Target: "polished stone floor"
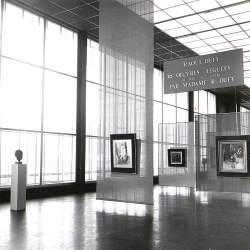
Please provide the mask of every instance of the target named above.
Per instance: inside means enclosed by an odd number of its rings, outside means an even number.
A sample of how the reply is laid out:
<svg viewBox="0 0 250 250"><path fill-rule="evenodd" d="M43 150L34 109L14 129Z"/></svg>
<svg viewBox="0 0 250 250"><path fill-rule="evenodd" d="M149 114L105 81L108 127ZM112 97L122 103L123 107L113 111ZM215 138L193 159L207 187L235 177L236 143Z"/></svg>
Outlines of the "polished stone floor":
<svg viewBox="0 0 250 250"><path fill-rule="evenodd" d="M0 203L0 249L6 250L10 249L21 250L31 249L35 250L40 249L44 250L51 249L96 249L101 250L140 249L144 250L151 249L184 250L239 250L250 249L250 194L207 192L198 192L193 189L182 187L166 187L154 186L154 206L95 200L95 193L89 193L81 195L74 195L51 198L32 200L27 201L26 211L10 211L10 203Z"/></svg>

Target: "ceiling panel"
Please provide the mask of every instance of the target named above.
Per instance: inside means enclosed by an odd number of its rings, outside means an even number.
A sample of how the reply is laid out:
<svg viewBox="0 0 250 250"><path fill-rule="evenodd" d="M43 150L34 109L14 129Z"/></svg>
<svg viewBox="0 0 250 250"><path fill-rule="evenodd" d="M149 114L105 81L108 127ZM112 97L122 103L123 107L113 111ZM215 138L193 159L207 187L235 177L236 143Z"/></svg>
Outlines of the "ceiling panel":
<svg viewBox="0 0 250 250"><path fill-rule="evenodd" d="M68 10L81 6L87 3L85 2L87 1L77 0L51 0L51 2ZM33 0L31 0L32 3Z"/></svg>
<svg viewBox="0 0 250 250"><path fill-rule="evenodd" d="M210 26L207 22L203 22L201 23L195 24L186 26L191 32L196 33L203 31L210 30L212 29L211 24Z"/></svg>
<svg viewBox="0 0 250 250"><path fill-rule="evenodd" d="M167 14L173 18L180 17L184 16L183 15L182 13L185 13L185 15L189 15L194 13L194 11L188 6L184 4L174 7L170 8L164 10Z"/></svg>
<svg viewBox="0 0 250 250"><path fill-rule="evenodd" d="M236 24L234 20L231 17L227 16L229 17L224 17L222 18L209 21L207 22L214 28L220 28L228 26L234 25Z"/></svg>
<svg viewBox="0 0 250 250"><path fill-rule="evenodd" d="M182 25L176 21L174 20L170 20L172 21L164 22L154 25L158 28L164 31L166 31L177 28L182 27Z"/></svg>
<svg viewBox="0 0 250 250"><path fill-rule="evenodd" d="M73 23L74 26L81 30L86 30L93 29L97 28L97 25L87 20L83 20Z"/></svg>
<svg viewBox="0 0 250 250"><path fill-rule="evenodd" d="M58 14L55 15L55 17L56 17L64 21L64 22L71 23L76 22L81 20L81 17L78 16L73 13L68 11L63 11L65 12L62 12Z"/></svg>
<svg viewBox="0 0 250 250"><path fill-rule="evenodd" d="M184 36L192 33L186 28L184 27L178 27L180 28L173 29L166 31L167 34L174 37L177 36Z"/></svg>
<svg viewBox="0 0 250 250"><path fill-rule="evenodd" d="M58 5L56 5L49 1L43 1L43 2L36 5L35 4L35 8L39 9L41 11L47 13L45 14L54 15L60 13L66 10Z"/></svg>
<svg viewBox="0 0 250 250"><path fill-rule="evenodd" d="M223 6L229 5L242 2L242 0L217 0L218 3Z"/></svg>
<svg viewBox="0 0 250 250"><path fill-rule="evenodd" d="M226 10L229 15L233 15L246 12L248 10L250 10L250 4L249 2L247 3L241 4L231 7L227 8Z"/></svg>
<svg viewBox="0 0 250 250"><path fill-rule="evenodd" d="M38 4L40 4L46 2L46 0L23 0L19 2L23 2L34 7L35 6Z"/></svg>
<svg viewBox="0 0 250 250"><path fill-rule="evenodd" d="M200 13L201 19L202 17L205 21L209 21L225 17L229 16L228 15L226 11L222 9L214 11L211 12L208 12Z"/></svg>
<svg viewBox="0 0 250 250"><path fill-rule="evenodd" d="M201 0L197 1L191 2L188 4L195 12L207 11L220 7L218 3L216 2L218 1L212 0Z"/></svg>
<svg viewBox="0 0 250 250"><path fill-rule="evenodd" d="M250 22L246 22L248 23L241 24L240 27L244 30L250 30Z"/></svg>
<svg viewBox="0 0 250 250"><path fill-rule="evenodd" d="M215 30L210 30L212 31L201 32L203 33L198 33L197 36L202 39L207 39L216 37L220 37L220 34Z"/></svg>
<svg viewBox="0 0 250 250"><path fill-rule="evenodd" d="M98 37L99 35L99 29L100 28L96 27L92 29L88 29L88 34L89 34L93 37Z"/></svg>
<svg viewBox="0 0 250 250"><path fill-rule="evenodd" d="M163 11L157 11L156 13L155 11L154 18L154 22L159 22L169 20L172 18Z"/></svg>
<svg viewBox="0 0 250 250"><path fill-rule="evenodd" d="M232 17L235 21L239 23L244 22L248 22L250 17L250 11L247 12L235 15L232 15Z"/></svg>
<svg viewBox="0 0 250 250"><path fill-rule="evenodd" d="M181 0L168 1L158 0L154 0L153 2L158 8L163 9L169 8L183 4L183 1Z"/></svg>
<svg viewBox="0 0 250 250"><path fill-rule="evenodd" d="M227 41L224 37L220 36L216 37L214 37L208 38L203 40L204 42L210 45L219 44L227 42Z"/></svg>
<svg viewBox="0 0 250 250"><path fill-rule="evenodd" d="M201 23L205 21L198 15L190 15L190 16L182 18L179 18L178 21L180 24L187 26L185 25L190 25L198 23Z"/></svg>
<svg viewBox="0 0 250 250"><path fill-rule="evenodd" d="M222 35L231 34L238 32L241 32L242 30L242 28L238 25L234 25L229 27L224 28L220 28L216 30Z"/></svg>
<svg viewBox="0 0 250 250"><path fill-rule="evenodd" d="M99 10L95 8L88 4L84 4L86 5L82 5L76 8L69 10L73 13L79 16L83 19L86 19L100 15L99 14Z"/></svg>
<svg viewBox="0 0 250 250"><path fill-rule="evenodd" d="M229 41L235 41L235 40L248 38L248 36L246 32L240 31L242 32L238 32L231 34L229 34L224 36L226 40L227 39Z"/></svg>

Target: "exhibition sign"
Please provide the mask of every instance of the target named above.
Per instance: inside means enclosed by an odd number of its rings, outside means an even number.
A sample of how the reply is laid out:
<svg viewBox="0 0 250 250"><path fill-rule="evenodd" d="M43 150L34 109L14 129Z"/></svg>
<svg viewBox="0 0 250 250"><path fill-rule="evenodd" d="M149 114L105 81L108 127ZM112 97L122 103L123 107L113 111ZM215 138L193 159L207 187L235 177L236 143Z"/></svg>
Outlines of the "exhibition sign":
<svg viewBox="0 0 250 250"><path fill-rule="evenodd" d="M240 86L244 84L243 63L243 49L238 49L229 51L194 57L165 62L164 65L164 94L176 93L194 91L219 88Z"/></svg>

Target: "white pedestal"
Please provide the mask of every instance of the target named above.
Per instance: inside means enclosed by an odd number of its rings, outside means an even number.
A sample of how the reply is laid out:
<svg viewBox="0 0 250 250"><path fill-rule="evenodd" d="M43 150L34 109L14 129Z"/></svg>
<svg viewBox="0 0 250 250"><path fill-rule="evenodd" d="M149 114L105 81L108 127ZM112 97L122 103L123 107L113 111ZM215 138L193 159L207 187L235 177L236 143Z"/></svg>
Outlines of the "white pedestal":
<svg viewBox="0 0 250 250"><path fill-rule="evenodd" d="M11 178L11 196L10 209L13 210L25 210L26 208L26 182L27 168L27 164L14 164L12 165Z"/></svg>

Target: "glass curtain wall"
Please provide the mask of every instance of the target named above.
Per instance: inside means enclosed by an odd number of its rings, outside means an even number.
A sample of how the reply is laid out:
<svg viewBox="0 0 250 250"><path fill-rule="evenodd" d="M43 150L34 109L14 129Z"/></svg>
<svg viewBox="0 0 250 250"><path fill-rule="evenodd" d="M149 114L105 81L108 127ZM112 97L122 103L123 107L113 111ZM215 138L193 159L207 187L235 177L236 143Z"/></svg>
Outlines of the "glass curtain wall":
<svg viewBox="0 0 250 250"><path fill-rule="evenodd" d="M100 117L99 106L99 101L100 91L102 91L102 87L99 83L99 68L100 64L99 45L98 43L88 38L87 45L87 82L86 87L87 85L86 94L86 149L85 156L86 154L85 165L85 181L95 181L97 177L96 178L97 164L97 134L99 121Z"/></svg>
<svg viewBox="0 0 250 250"><path fill-rule="evenodd" d="M0 186L9 186L11 179L11 166L16 160L14 154L17 149L23 150L22 162L28 165L27 185L38 185L62 182L75 182L75 150L76 128L77 54L77 34L63 27L22 9L7 2L3 2L1 14L0 68Z"/></svg>
<svg viewBox="0 0 250 250"><path fill-rule="evenodd" d="M196 115L199 114L216 114L216 96L213 94L209 92L202 90L200 91L194 91L194 112Z"/></svg>
<svg viewBox="0 0 250 250"><path fill-rule="evenodd" d="M163 87L164 85L163 77L164 73L160 70L156 69L154 71L154 175L158 175L158 147L159 141L158 137L159 129L159 124L165 123L188 122L189 113L188 112L188 93L169 94L165 95Z"/></svg>
<svg viewBox="0 0 250 250"><path fill-rule="evenodd" d="M203 115L216 114L216 96L213 94L209 92L202 90L200 91L194 91L194 114L197 115ZM201 143L200 150L201 158L203 163L199 170L202 172L207 171L207 166L206 162L208 157L207 154L207 148L201 145L204 145L202 144ZM214 116L210 116L210 119L213 120L214 127L216 127L216 121L214 118ZM205 127L202 129L206 129ZM206 141L202 142L205 143L205 142Z"/></svg>

